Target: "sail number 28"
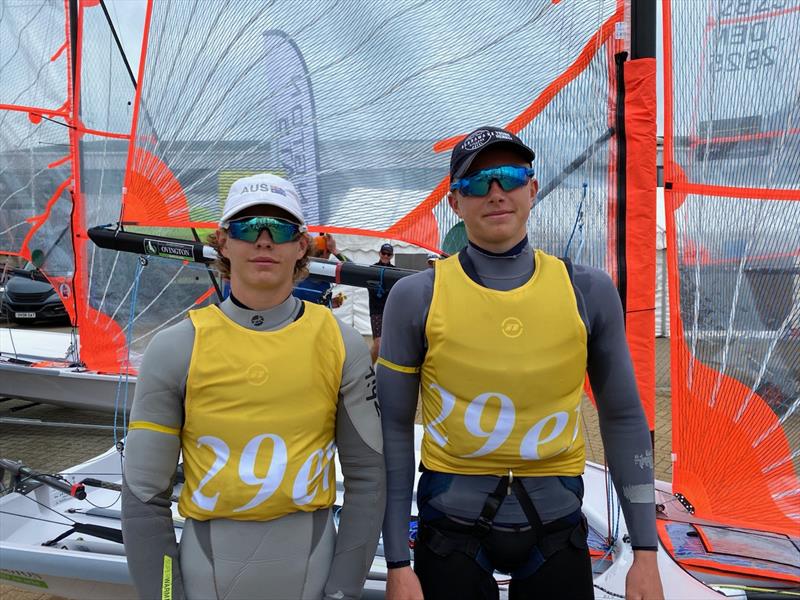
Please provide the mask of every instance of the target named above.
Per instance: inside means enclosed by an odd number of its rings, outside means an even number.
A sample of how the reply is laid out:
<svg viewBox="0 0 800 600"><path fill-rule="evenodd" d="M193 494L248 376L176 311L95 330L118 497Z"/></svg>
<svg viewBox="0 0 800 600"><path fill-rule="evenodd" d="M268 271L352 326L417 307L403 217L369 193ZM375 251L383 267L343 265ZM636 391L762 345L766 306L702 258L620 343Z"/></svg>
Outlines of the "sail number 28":
<svg viewBox="0 0 800 600"><path fill-rule="evenodd" d="M255 508L268 500L282 484L286 473L289 455L285 441L281 436L274 434L260 434L249 440L242 451L238 467L238 477L244 483L251 486L260 485L259 490L251 500L242 506L233 509L233 512L244 512ZM312 452L305 460L295 477L292 488L292 501L298 506L309 504L316 496L318 484L327 491L330 465L335 452L335 445L333 440L323 448ZM193 502L202 509L208 511L214 511L220 496L220 492L210 495L204 494L202 490L227 464L231 454L229 446L221 439L214 436L207 435L197 438L197 447L206 446L214 452L215 459L212 465L202 478L191 496ZM270 463L264 476L260 478L256 473L256 460L262 445L268 439L273 447ZM311 484L314 488L309 492Z"/></svg>

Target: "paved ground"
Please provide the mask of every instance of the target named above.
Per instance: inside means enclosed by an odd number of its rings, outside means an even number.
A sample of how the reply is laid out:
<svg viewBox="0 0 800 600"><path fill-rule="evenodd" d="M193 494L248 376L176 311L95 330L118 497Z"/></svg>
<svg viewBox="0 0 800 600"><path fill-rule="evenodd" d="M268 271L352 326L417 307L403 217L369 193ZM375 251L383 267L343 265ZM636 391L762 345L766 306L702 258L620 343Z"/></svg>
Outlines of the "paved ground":
<svg viewBox="0 0 800 600"><path fill-rule="evenodd" d="M94 429L0 423L0 457L23 459L30 468L46 471L58 471L82 462L108 449L114 444L113 431L109 429ZM655 456L656 478L671 481L671 433L669 363L669 339L656 339L657 365L657 430L655 438ZM113 424L113 419L104 414L41 405L32 406L25 402L14 399L0 399L0 418L11 417L59 423L86 424L109 426ZM585 399L583 413L588 459L603 464L603 453L597 420L597 414L591 402ZM54 597L39 593L28 593L0 585L0 600L59 600Z"/></svg>

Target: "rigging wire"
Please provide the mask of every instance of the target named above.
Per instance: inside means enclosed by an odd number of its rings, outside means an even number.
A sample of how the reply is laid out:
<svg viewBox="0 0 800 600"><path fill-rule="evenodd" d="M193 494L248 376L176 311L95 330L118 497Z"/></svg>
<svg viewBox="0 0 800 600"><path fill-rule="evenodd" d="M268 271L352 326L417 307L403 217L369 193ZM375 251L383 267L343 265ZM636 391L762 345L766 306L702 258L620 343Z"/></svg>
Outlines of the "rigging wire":
<svg viewBox="0 0 800 600"><path fill-rule="evenodd" d="M114 409L114 428L113 433L115 444L120 455L120 462L122 459L124 448L124 438L127 434L127 408L129 384L131 341L139 284L142 272L147 263L147 259L140 256L134 277L129 318L126 335L128 341L126 345L127 352L124 370L120 372L115 396ZM119 408L121 391L124 384L124 393L122 405L122 424L123 440L118 437L117 427L119 416ZM122 461L119 465L122 467Z"/></svg>
<svg viewBox="0 0 800 600"><path fill-rule="evenodd" d="M62 526L70 526L72 523L67 523L55 521L31 515L25 515L4 510L0 510L0 514L19 517L25 519L29 519L42 522L61 525ZM42 505L57 514L71 520L73 525L78 522L72 519L61 514L46 505ZM31 499L34 503L41 504L36 501ZM23 496L27 498L29 496Z"/></svg>
<svg viewBox="0 0 800 600"><path fill-rule="evenodd" d="M20 493L19 495L40 506L72 522L72 524L78 524L77 521L57 511L51 507L33 498L28 494L24 494ZM20 485L31 478L30 476L19 479L12 488L16 489ZM39 520L39 518L28 515L13 515L25 518L30 518L35 520ZM57 474L52 477L68 482L65 478ZM0 511L6 514L14 514L4 511ZM68 525L68 523L57 523L61 525ZM52 521L45 521L47 522L56 523Z"/></svg>
<svg viewBox="0 0 800 600"><path fill-rule="evenodd" d="M121 492L119 492L115 500L109 504L104 506L99 505L94 503L89 499L88 493L87 496L84 500L94 508L104 509L108 509L120 502L121 498Z"/></svg>
<svg viewBox="0 0 800 600"><path fill-rule="evenodd" d="M600 590L606 594L616 598L625 598L625 595L613 592L595 583L593 583L593 587L594 587Z"/></svg>
<svg viewBox="0 0 800 600"><path fill-rule="evenodd" d="M105 4L104 0L100 0L99 3L107 20L109 27L127 71L134 89L137 89L137 83L126 54L123 48L120 40L118 36L110 15Z"/></svg>
<svg viewBox="0 0 800 600"><path fill-rule="evenodd" d="M580 258L584 244L584 238L583 234L584 224L584 203L587 197L588 183L584 181L582 195L576 214L576 218L565 248L563 255L568 258L571 244L577 229L580 235L580 242L576 258L576 260Z"/></svg>

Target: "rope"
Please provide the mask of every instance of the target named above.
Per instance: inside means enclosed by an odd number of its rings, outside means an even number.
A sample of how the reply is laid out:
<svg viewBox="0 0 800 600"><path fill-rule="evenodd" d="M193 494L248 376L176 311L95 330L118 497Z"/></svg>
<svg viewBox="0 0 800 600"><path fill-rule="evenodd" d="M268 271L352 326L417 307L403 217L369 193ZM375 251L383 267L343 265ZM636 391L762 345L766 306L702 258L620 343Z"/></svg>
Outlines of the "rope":
<svg viewBox="0 0 800 600"><path fill-rule="evenodd" d="M8 511L0 510L0 514L19 517L22 518L27 519L65 526L69 526L78 522L73 520L72 523L67 523L55 521L38 517L31 515L25 515ZM57 513L56 511L52 511L62 516L61 513ZM41 505L51 510L53 510L43 505Z"/></svg>
<svg viewBox="0 0 800 600"><path fill-rule="evenodd" d="M122 405L122 423L123 439L127 434L127 405L128 399L131 341L132 337L131 335L133 326L139 283L143 269L146 264L146 259L142 258L138 261L134 279L130 311L126 334L128 339L124 373L120 373L115 397L114 410L114 427L113 432L115 444L120 454L121 461L124 446L122 441L118 435L117 429L119 409L119 404L123 382L125 387Z"/></svg>
<svg viewBox="0 0 800 600"><path fill-rule="evenodd" d="M742 585L728 584L712 584L714 588L721 588L766 593L773 595L783 595L795 597L800 597L800 592L789 590L779 590L772 588L766 588Z"/></svg>
<svg viewBox="0 0 800 600"><path fill-rule="evenodd" d="M615 593L597 584L593 584L594 587L611 596L617 598L624 598L626 597L622 594Z"/></svg>
<svg viewBox="0 0 800 600"><path fill-rule="evenodd" d="M572 241L576 231L576 228L580 233L581 241L578 250L578 255L579 257L584 245L583 230L583 208L587 195L588 183L584 182L583 185L583 191L581 200L579 204L574 224L564 252L565 257L569 256L569 252Z"/></svg>

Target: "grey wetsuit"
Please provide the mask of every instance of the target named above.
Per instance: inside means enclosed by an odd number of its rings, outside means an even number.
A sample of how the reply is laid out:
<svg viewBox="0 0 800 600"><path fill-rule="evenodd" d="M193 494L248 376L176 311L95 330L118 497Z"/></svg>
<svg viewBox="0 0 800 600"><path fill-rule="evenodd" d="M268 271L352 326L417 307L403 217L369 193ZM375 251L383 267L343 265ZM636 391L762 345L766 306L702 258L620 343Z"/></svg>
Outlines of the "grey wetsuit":
<svg viewBox="0 0 800 600"><path fill-rule="evenodd" d="M634 548L657 548L651 442L646 420L640 402L625 336L623 315L617 291L607 273L591 267L574 264L572 280L578 307L588 333L587 370L598 407L601 433L613 481L618 492ZM387 465L387 507L383 531L386 561L401 564L409 560L408 527L414 477L413 427L419 391L420 374L402 372L378 365L378 392L381 400L385 458ZM433 294L434 271L427 270L403 279L393 287L385 307L381 357L398 366L419 367L424 361L427 348L425 325ZM436 482L436 489L424 490L430 507L455 520L473 522L479 515L488 495L496 489L498 478L490 476L447 475ZM535 267L532 249L526 241L506 255L489 255L472 246L466 250L482 285L497 290L515 289L530 279ZM555 477L523 477L523 483L543 522L548 523L579 510L582 497L582 484L579 478ZM514 494L505 499L493 521L497 526L527 524L527 519Z"/></svg>
<svg viewBox="0 0 800 600"><path fill-rule="evenodd" d="M180 450L180 437L147 429L132 429L127 437L122 500L122 524L129 569L141 598L161 598L164 587L171 587L173 599L326 598L359 598L377 546L385 501L385 478L380 421L370 354L362 336L349 326L339 323L346 353L339 395L335 437L344 478L345 494L338 534L334 531L331 509L294 513L269 521L240 521L225 519L202 521L187 519L179 548L174 534L170 497ZM188 319L155 335L145 353L136 388L130 421L144 421L174 430L182 427L185 391L194 338L193 323ZM261 332L281 329L296 319L303 302L290 296L284 303L265 311L252 311L236 305L230 298L219 306L225 315L237 324ZM162 584L165 555L172 558L172 579Z"/></svg>

